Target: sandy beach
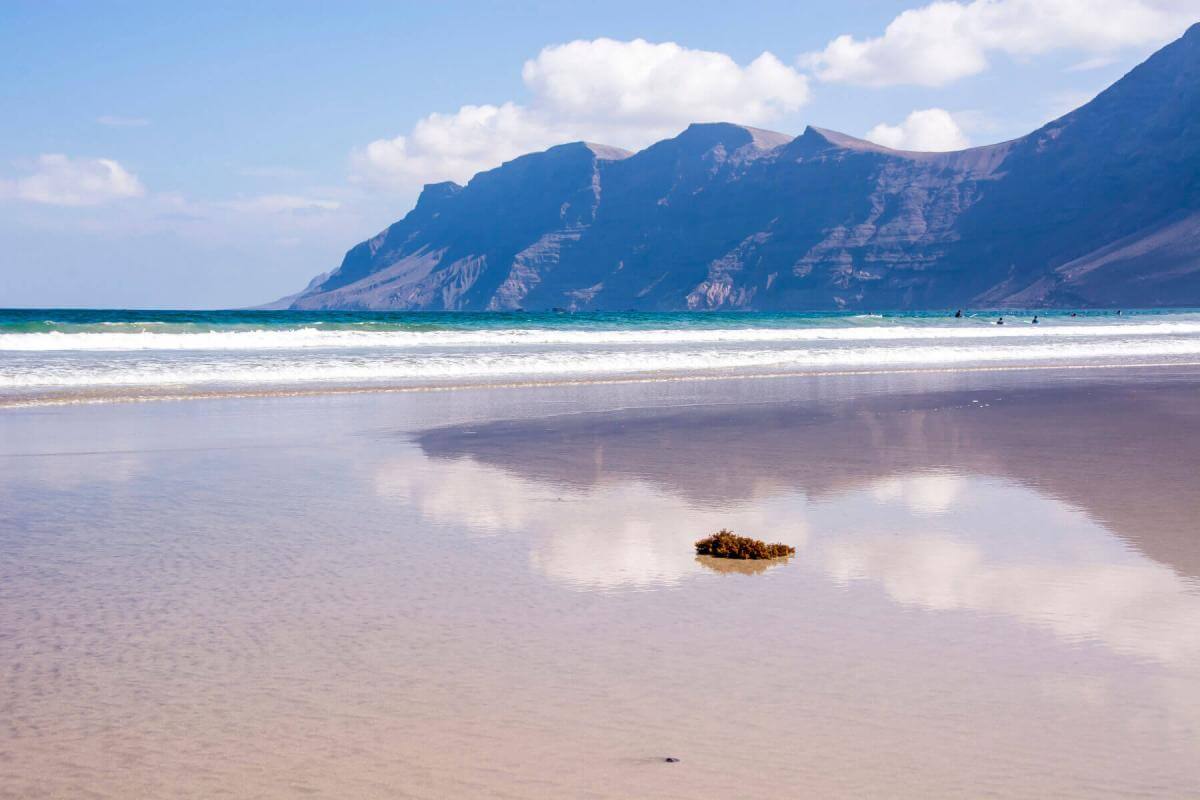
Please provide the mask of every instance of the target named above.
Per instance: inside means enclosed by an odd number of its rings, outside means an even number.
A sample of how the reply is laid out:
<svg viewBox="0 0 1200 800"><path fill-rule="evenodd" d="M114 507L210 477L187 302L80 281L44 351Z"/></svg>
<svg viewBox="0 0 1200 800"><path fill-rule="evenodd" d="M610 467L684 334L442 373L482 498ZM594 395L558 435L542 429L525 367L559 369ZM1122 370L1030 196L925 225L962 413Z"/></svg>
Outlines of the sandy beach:
<svg viewBox="0 0 1200 800"><path fill-rule="evenodd" d="M9 408L0 412L0 793L2 797L911 797L1189 797L1200 791L1200 369L1181 367L829 376ZM691 542L722 527L796 547L794 558L748 568L695 557Z"/></svg>
<svg viewBox="0 0 1200 800"><path fill-rule="evenodd" d="M9 0L0 8L0 430L0 800L1200 800L1200 0L978 0L725 3L259 2L67 3Z"/></svg>

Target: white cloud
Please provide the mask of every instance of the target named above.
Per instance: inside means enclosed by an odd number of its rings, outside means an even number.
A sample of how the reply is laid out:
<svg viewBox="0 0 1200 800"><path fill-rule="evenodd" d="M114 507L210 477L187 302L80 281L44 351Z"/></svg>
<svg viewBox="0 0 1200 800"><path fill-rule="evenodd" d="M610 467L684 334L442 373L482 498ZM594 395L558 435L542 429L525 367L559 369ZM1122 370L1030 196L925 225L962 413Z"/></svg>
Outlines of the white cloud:
<svg viewBox="0 0 1200 800"><path fill-rule="evenodd" d="M822 51L801 56L800 62L812 69L820 80L874 86L908 84L939 86L985 70L990 52L999 52L1022 58L1062 48L1103 55L1128 47L1161 43L1179 34L1197 16L1196 0L975 0L971 2L936 2L900 13L879 37L863 39L845 35L833 39Z"/></svg>
<svg viewBox="0 0 1200 800"><path fill-rule="evenodd" d="M878 124L867 133L865 138L880 145L898 150L921 151L949 151L962 149L970 145L961 127L948 111L938 108L912 111L899 125Z"/></svg>
<svg viewBox="0 0 1200 800"><path fill-rule="evenodd" d="M412 186L426 181L462 180L518 155L573 140L591 140L635 149L674 133L691 122L720 120L760 126L800 107L808 100L808 78L766 52L744 67L725 54L686 48L673 43L600 39L549 46L523 66L522 79L533 97L528 104L468 105L448 114L433 113L420 120L408 134L372 142L354 156L355 170L366 180L393 186Z"/></svg>
<svg viewBox="0 0 1200 800"><path fill-rule="evenodd" d="M1109 55L1102 55L1089 58L1076 63L1066 69L1072 72L1077 72L1088 71L1102 68L1110 65L1114 63L1118 60L1115 56Z"/></svg>
<svg viewBox="0 0 1200 800"><path fill-rule="evenodd" d="M802 58L803 63L812 68L819 79L826 81L873 85L886 85L910 83L936 85L982 71L986 65L986 55L973 37L961 33L966 8L958 3L939 2L919 9L905 11L889 24L883 36L875 39L857 40L848 35L839 36L830 42L823 51Z"/></svg>
<svg viewBox="0 0 1200 800"><path fill-rule="evenodd" d="M747 124L765 123L802 105L808 98L807 78L766 52L743 68L724 53L689 49L673 43L653 44L640 39L629 42L598 39L547 47L534 59L526 62L521 73L525 83L535 95L537 104L565 118L598 122L617 119L621 125L649 126L659 130L697 121L729 121Z"/></svg>
<svg viewBox="0 0 1200 800"><path fill-rule="evenodd" d="M465 181L478 171L493 167L508 159L564 141L569 134L558 134L551 121L515 103L501 105L467 105L452 114L433 113L420 120L409 134L373 141L353 157L356 173L369 182L400 187L409 187L442 180Z"/></svg>
<svg viewBox="0 0 1200 800"><path fill-rule="evenodd" d="M116 161L109 159L72 158L62 154L44 154L37 159L32 173L14 180L0 181L0 195L43 204L65 206L84 206L97 205L111 201L142 196L146 192L138 178Z"/></svg>
<svg viewBox="0 0 1200 800"><path fill-rule="evenodd" d="M146 118L132 117L127 117L115 115L102 115L96 119L96 123L110 127L143 127L149 125L150 121Z"/></svg>

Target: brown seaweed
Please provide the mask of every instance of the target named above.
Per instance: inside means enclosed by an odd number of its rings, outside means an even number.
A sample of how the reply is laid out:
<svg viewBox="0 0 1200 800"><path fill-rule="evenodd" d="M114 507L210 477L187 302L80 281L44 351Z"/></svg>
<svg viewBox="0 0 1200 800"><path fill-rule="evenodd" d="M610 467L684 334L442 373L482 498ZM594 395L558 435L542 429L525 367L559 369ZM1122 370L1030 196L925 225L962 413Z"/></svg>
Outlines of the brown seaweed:
<svg viewBox="0 0 1200 800"><path fill-rule="evenodd" d="M793 555L796 548L780 543L768 543L747 537L739 536L725 528L710 536L699 540L695 544L697 555L746 560L771 559Z"/></svg>

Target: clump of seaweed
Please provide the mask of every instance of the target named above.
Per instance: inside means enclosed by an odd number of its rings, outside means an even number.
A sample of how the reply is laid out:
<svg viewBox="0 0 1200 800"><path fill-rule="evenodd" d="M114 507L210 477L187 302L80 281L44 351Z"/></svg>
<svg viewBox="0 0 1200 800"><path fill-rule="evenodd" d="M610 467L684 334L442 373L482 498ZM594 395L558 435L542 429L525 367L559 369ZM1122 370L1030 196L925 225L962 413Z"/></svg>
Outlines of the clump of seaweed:
<svg viewBox="0 0 1200 800"><path fill-rule="evenodd" d="M771 559L794 555L796 548L780 543L769 543L737 535L725 528L718 532L695 543L697 555L746 560Z"/></svg>

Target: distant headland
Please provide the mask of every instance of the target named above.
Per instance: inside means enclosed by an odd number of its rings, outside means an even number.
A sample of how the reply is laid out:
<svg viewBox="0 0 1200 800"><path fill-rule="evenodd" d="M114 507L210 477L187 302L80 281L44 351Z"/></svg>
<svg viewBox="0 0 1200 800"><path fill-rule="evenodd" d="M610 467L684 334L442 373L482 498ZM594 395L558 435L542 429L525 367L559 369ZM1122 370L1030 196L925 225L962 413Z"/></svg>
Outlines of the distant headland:
<svg viewBox="0 0 1200 800"><path fill-rule="evenodd" d="M725 123L696 124L637 153L579 141L523 156L475 176L465 187L449 182L427 185L414 208L402 220L350 250L338 268L269 307L303 309L402 310L682 310L901 309L945 307L1106 307L1200 306L1200 25L1195 25L1086 105L1017 140L955 152L903 152L812 126L796 137Z"/></svg>

